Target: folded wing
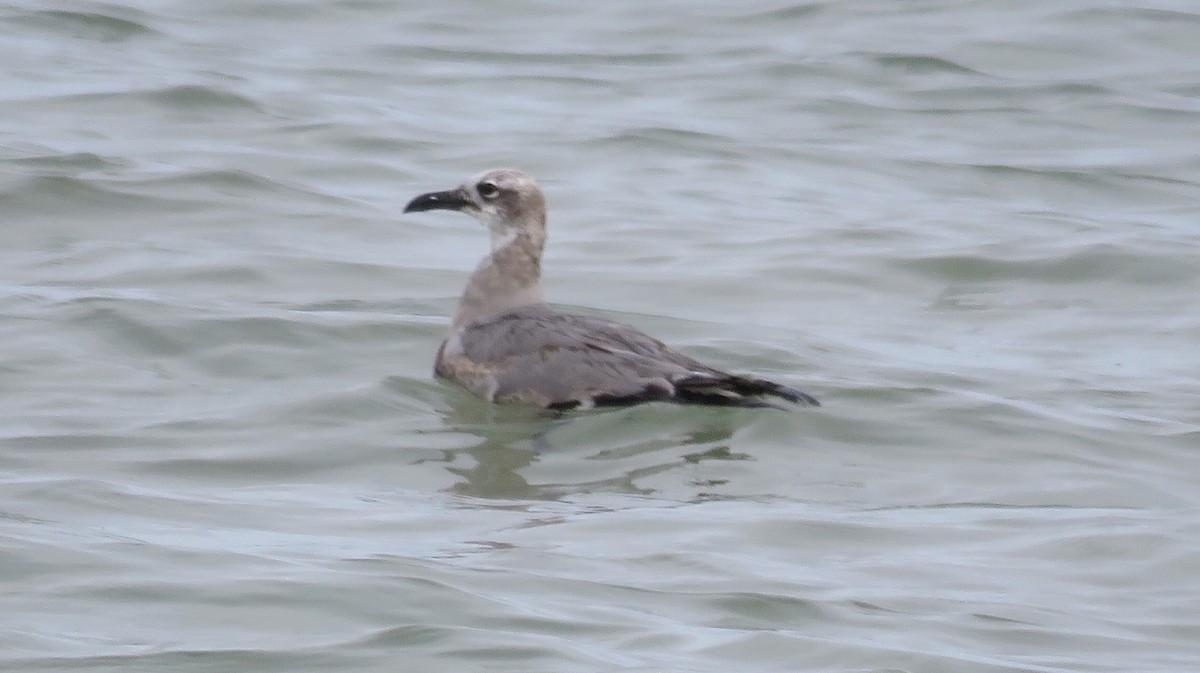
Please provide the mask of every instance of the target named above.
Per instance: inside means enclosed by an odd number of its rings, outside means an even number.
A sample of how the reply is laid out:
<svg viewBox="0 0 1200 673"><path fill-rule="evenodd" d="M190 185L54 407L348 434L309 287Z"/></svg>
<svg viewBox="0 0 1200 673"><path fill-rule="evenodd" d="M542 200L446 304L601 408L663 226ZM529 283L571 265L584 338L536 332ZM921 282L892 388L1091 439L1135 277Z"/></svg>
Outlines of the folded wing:
<svg viewBox="0 0 1200 673"><path fill-rule="evenodd" d="M438 359L437 374L457 381L495 401L516 401L558 409L597 405L622 405L657 400L730 406L771 406L760 398L771 395L789 401L816 405L818 401L806 394L770 381L738 376L712 368L673 350L631 326L595 317L558 313L544 306L531 306L471 324L444 345Z"/></svg>

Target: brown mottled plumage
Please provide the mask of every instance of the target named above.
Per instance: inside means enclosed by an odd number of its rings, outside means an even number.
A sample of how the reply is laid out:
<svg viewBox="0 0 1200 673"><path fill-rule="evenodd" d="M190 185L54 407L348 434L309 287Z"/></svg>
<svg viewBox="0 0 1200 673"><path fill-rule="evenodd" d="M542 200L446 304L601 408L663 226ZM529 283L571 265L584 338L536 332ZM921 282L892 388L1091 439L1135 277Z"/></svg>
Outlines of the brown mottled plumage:
<svg viewBox="0 0 1200 673"><path fill-rule="evenodd" d="M545 197L533 179L517 169L503 168L486 171L453 190L423 194L410 201L404 212L444 209L462 211L480 220L491 232L491 250L474 271L462 296L447 337L438 351L434 372L496 402L517 402L558 409L597 405L628 404L654 400L734 406L771 406L760 398L766 395L817 406L816 398L778 383L724 373L677 352L630 326L598 318L561 313L545 303L540 283L541 259L546 239Z"/></svg>

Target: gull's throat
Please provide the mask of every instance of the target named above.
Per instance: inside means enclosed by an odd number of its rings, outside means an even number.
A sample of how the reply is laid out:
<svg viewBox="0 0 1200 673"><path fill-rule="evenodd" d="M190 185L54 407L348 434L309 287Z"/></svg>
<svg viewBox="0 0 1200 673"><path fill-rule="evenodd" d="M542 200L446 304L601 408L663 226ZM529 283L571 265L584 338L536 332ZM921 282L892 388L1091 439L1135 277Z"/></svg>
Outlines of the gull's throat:
<svg viewBox="0 0 1200 673"><path fill-rule="evenodd" d="M490 238L491 242L491 251L493 254L498 252L512 244L516 239L520 233L518 228L509 226L504 226L500 227L489 227Z"/></svg>

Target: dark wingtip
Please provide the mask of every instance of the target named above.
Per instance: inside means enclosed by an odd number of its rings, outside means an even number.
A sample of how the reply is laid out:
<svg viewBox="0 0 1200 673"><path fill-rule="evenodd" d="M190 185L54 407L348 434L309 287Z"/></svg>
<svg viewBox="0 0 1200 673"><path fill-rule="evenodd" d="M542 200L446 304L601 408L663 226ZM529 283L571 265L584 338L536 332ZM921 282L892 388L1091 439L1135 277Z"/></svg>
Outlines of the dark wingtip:
<svg viewBox="0 0 1200 673"><path fill-rule="evenodd" d="M762 398L762 396L775 396L794 403L820 407L820 403L815 397L792 388L769 381L736 377L720 378L700 375L675 381L673 390L652 383L640 391L625 395L595 395L588 404L578 399L567 399L545 405L548 410L560 413L583 408L625 406L655 401L670 401L678 403L729 407L787 409Z"/></svg>
<svg viewBox="0 0 1200 673"><path fill-rule="evenodd" d="M676 389L675 399L679 402L723 406L783 408L760 399L764 396L775 396L794 403L821 406L815 397L789 387L771 381L727 375L723 378L705 375L698 375L673 381Z"/></svg>
<svg viewBox="0 0 1200 673"><path fill-rule="evenodd" d="M801 403L816 407L822 406L821 403L813 396L798 390L785 386L777 384L777 387L770 393L794 403Z"/></svg>

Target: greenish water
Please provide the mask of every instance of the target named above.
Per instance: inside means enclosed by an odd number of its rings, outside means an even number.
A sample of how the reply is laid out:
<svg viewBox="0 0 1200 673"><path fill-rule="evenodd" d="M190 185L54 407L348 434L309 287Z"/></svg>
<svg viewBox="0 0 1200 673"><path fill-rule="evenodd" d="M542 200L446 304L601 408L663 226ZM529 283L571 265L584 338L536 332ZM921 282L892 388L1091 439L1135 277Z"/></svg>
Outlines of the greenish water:
<svg viewBox="0 0 1200 673"><path fill-rule="evenodd" d="M0 668L6 671L1122 671L1190 673L1200 667L1200 451L1200 15L1191 3L975 2L654 3L312 2L20 2L1 8L0 227ZM818 395L824 407L790 412L646 406L555 418L486 404L430 378L432 358L469 270L488 245L479 225L461 215L399 215L408 199L496 165L517 165L540 177L551 204L545 286L556 303L625 320L712 364L769 377Z"/></svg>

